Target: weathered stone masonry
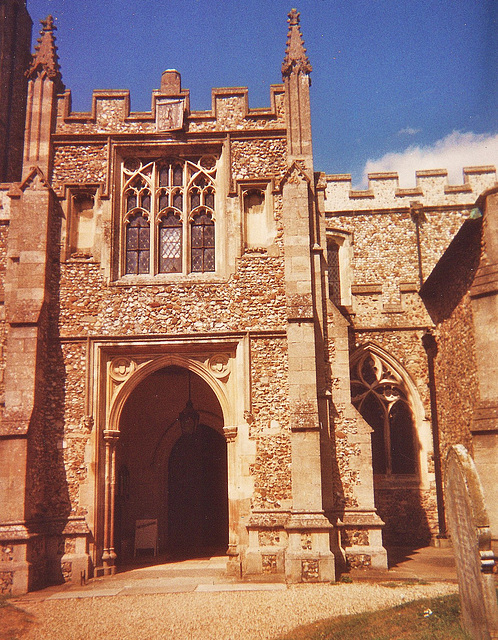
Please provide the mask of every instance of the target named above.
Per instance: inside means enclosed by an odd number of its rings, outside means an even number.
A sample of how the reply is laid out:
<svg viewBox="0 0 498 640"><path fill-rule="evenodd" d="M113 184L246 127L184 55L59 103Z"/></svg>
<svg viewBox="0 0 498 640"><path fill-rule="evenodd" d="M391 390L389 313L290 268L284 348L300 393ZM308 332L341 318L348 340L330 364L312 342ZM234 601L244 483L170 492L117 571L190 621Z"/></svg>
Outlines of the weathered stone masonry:
<svg viewBox="0 0 498 640"><path fill-rule="evenodd" d="M495 167L465 168L463 185L448 185L445 170L418 171L416 188L399 188L396 174L370 174L368 190L353 190L350 176L314 173L309 95L311 66L306 55L297 11L291 10L281 84L270 87L270 108L250 110L246 87L213 89L210 111L194 111L177 70L164 71L149 113L133 113L128 91L94 91L90 113L72 112L70 91L64 87L56 53L53 19L47 18L28 71L28 92L22 181L0 185L0 390L2 397L0 431L0 592L19 593L47 584L113 573L119 564L143 553L228 553L227 572L240 579L328 582L348 568L387 568L386 545L422 545L445 533L440 459L449 443L463 442L488 464L496 396L482 375L482 344L493 340L476 331L476 318L490 318L494 279L493 191L476 205L477 196L496 182ZM464 245L457 269L446 279L444 257L455 252L453 237L478 229L479 212L484 212L484 251L474 233L470 263ZM151 547L140 547L143 527L157 533ZM447 297L439 296L439 286L448 280Z"/></svg>

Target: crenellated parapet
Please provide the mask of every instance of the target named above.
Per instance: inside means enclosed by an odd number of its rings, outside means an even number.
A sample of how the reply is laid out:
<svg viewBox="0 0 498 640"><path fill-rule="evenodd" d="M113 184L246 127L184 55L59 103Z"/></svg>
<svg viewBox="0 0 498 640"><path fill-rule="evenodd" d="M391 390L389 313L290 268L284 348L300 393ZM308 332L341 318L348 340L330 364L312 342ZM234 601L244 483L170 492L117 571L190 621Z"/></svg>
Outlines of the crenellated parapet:
<svg viewBox="0 0 498 640"><path fill-rule="evenodd" d="M268 129L276 129L283 130L285 126L284 85L271 85L270 90L270 107L250 109L248 87L212 88L212 108L206 111L190 111L190 90L180 88L180 74L174 72L177 76L178 87L164 86L152 93L151 112L130 112L130 94L128 90L93 91L91 112L72 112L71 92L68 90L58 96L58 106L56 134L66 134L70 135L91 134L148 133L181 132L192 133L208 131L218 131L223 132Z"/></svg>
<svg viewBox="0 0 498 640"><path fill-rule="evenodd" d="M482 191L492 186L496 181L496 166L478 166L463 168L463 183L456 185L449 184L447 169L433 169L416 172L416 186L411 188L400 187L398 173L394 172L368 173L368 189L362 190L353 189L351 174L338 174L325 176L326 183L325 198L325 210L329 212L397 209L409 207L415 201L423 206L438 207L473 204Z"/></svg>

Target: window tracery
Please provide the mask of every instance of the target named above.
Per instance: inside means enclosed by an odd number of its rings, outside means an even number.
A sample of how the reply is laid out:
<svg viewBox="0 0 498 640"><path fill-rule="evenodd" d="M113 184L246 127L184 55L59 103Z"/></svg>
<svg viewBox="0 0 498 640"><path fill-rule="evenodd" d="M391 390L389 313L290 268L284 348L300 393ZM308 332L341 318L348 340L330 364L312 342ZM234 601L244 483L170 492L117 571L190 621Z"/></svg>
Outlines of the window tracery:
<svg viewBox="0 0 498 640"><path fill-rule="evenodd" d="M215 201L216 159L213 155L197 158L164 158L151 160L125 159L122 170L123 198L123 273L136 275L164 273L213 272L216 268L215 243Z"/></svg>
<svg viewBox="0 0 498 640"><path fill-rule="evenodd" d="M410 407L408 390L400 374L376 354L366 350L354 362L351 371L351 388L352 402L366 421L372 428L372 459L374 474L389 475L412 475L417 473L414 438L415 434L413 415Z"/></svg>

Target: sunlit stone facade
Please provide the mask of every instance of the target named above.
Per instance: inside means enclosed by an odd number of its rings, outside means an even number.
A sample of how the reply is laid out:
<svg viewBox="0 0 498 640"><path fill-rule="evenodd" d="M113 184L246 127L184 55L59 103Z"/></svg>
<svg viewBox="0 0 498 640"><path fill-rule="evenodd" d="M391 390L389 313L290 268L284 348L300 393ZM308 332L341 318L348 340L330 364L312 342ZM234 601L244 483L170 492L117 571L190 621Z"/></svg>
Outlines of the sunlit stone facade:
<svg viewBox="0 0 498 640"><path fill-rule="evenodd" d="M163 558L211 553L227 553L227 572L232 578L300 582L332 581L347 567L386 568L389 545L419 546L444 533L439 463L446 447L457 440L472 444L471 425L435 419L439 384L447 384L428 343L444 333L417 293L465 220L474 215L477 196L496 181L494 166L465 169L463 186L448 186L445 172L418 172L416 189L398 189L396 174L372 174L368 191L353 191L350 176L319 174L313 167L309 93L311 66L304 50L297 11L291 10L281 83L271 86L268 109L249 109L246 88L212 89L212 111L195 111L177 70L164 71L149 113L130 113L127 91L95 91L90 113L74 113L57 61L52 18L45 19L38 47L30 65L22 181L0 185L0 272L4 301L1 366L4 401L0 433L0 591L19 593L52 582L111 573L122 563L148 553ZM468 364L473 393L478 393L477 364ZM446 417L447 399L440 403Z"/></svg>

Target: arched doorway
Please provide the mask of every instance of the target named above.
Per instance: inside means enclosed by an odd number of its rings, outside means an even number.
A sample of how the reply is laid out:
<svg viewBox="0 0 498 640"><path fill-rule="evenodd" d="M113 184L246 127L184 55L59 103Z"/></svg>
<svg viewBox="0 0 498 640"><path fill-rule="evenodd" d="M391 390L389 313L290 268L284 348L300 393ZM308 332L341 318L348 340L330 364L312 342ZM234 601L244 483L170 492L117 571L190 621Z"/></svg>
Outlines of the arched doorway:
<svg viewBox="0 0 498 640"><path fill-rule="evenodd" d="M154 549L135 549L136 532L141 520L157 522L158 553L163 554L192 554L213 549L225 551L228 539L227 456L225 439L223 435L223 415L218 398L205 380L183 367L172 365L152 372L135 387L124 404L120 419L119 440L116 446L116 485L114 539L118 562L130 560L134 555L151 555ZM189 400L199 417L199 423L194 433L183 433L180 417Z"/></svg>

